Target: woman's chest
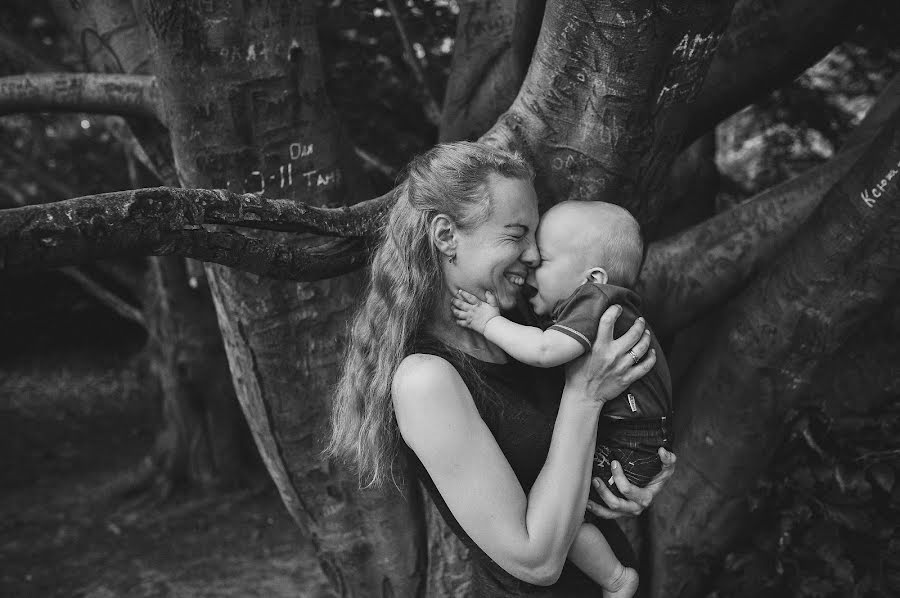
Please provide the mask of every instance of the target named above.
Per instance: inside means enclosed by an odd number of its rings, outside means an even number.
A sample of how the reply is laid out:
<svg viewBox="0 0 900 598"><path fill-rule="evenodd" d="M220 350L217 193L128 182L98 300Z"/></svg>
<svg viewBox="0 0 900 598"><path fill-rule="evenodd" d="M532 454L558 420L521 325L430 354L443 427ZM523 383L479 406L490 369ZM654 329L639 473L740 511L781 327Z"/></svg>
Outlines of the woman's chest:
<svg viewBox="0 0 900 598"><path fill-rule="evenodd" d="M507 364L503 367L489 368L482 372L485 382L495 396L484 399L485 405L480 407L482 415L524 490L529 491L545 462L551 441L560 389L558 378L554 370L539 370L518 364Z"/></svg>

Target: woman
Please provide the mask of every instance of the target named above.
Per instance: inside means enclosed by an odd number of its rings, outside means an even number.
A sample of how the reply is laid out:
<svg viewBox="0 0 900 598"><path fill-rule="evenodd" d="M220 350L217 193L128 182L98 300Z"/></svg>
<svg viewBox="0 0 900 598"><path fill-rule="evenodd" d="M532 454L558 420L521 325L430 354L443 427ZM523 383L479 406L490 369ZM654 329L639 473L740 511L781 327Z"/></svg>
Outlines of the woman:
<svg viewBox="0 0 900 598"><path fill-rule="evenodd" d="M546 388L547 371L523 367L475 332L456 326L449 305L458 288L483 296L490 289L504 310L514 309L528 270L540 264L534 236L539 217L531 167L517 155L464 142L437 146L411 162L372 263L370 285L352 326L347 357L335 397L330 453L351 457L372 484L392 479L396 456L405 454L451 528L472 551L475 595L582 596L600 589L573 568L564 566L566 555L587 508L604 519L641 512L671 473L674 456L665 455L666 468L647 488L632 488L618 469L615 484L629 501L615 497L603 484L595 484L607 505L587 504L591 460L603 397L614 397L651 368L655 362L640 322L614 342L611 329L620 308L611 307L602 319L594 352L568 366L562 398ZM630 352L644 359L635 364Z"/></svg>

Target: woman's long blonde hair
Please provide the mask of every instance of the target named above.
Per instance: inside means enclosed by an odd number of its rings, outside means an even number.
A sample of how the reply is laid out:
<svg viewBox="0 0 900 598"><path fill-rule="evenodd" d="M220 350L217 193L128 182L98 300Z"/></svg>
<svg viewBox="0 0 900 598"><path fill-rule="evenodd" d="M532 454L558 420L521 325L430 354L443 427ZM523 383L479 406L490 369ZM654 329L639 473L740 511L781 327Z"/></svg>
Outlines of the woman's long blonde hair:
<svg viewBox="0 0 900 598"><path fill-rule="evenodd" d="M491 200L487 185L488 175L494 173L510 178L531 180L534 175L530 165L517 154L470 142L439 144L412 160L396 192L396 202L390 211L372 259L367 290L350 327L347 351L334 397L331 421L331 435L326 454L356 463L361 481L368 480L366 485L380 485L393 476L393 464L399 449L399 435L392 408L391 389L393 375L403 358L414 351L413 342L422 333L443 285L440 256L429 235L430 223L437 214L447 214L460 230L466 230L481 224L490 214Z"/></svg>

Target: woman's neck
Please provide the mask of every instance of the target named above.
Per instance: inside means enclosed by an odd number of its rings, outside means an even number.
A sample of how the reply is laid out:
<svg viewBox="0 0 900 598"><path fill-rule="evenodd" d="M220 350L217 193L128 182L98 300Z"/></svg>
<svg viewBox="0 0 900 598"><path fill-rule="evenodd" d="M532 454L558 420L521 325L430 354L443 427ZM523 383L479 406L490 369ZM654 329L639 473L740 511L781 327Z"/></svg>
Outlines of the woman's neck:
<svg viewBox="0 0 900 598"><path fill-rule="evenodd" d="M506 363L510 360L505 352L496 345L492 343L481 334L470 329L464 328L456 323L452 316L451 307L452 296L447 293L442 293L441 300L433 310L432 317L427 327L427 331L439 340L479 360L494 363Z"/></svg>

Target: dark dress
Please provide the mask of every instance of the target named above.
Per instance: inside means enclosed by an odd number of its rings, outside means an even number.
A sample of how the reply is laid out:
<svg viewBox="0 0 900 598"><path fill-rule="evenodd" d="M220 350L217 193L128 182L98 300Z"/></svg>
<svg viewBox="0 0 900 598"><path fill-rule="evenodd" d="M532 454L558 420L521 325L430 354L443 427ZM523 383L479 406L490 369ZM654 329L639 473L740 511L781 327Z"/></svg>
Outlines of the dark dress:
<svg viewBox="0 0 900 598"><path fill-rule="evenodd" d="M415 352L437 355L446 359L457 368L472 393L475 404L526 493L528 493L541 470L548 454L562 383L561 371L533 368L514 361L503 365L472 360L473 369L481 379L481 384L460 366L457 358L429 343L418 343ZM488 557L463 530L447 506L424 467L413 452L406 447L414 474L421 480L447 524L469 550L473 566L472 588L475 596L493 597L522 596L548 598L571 598L600 595L601 588L567 561L558 583L547 587L530 584L513 577ZM590 521L599 527L622 562L634 566L633 554L624 535L615 523L590 517Z"/></svg>

